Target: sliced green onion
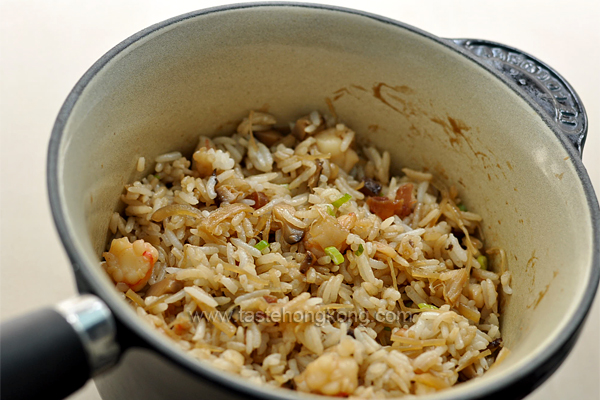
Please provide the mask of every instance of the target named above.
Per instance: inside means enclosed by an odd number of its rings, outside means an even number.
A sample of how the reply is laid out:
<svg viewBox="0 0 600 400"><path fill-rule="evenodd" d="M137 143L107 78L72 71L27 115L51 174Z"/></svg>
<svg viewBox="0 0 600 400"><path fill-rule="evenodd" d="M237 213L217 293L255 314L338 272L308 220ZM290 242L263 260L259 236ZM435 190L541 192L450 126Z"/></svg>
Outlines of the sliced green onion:
<svg viewBox="0 0 600 400"><path fill-rule="evenodd" d="M391 331L391 328L387 326L385 326L384 329L386 331Z"/></svg>
<svg viewBox="0 0 600 400"><path fill-rule="evenodd" d="M330 256L331 259L333 263L337 265L341 264L344 260L344 257L336 247L332 246L324 249L325 253Z"/></svg>
<svg viewBox="0 0 600 400"><path fill-rule="evenodd" d="M254 247L260 251L261 251L269 246L268 242L264 240L259 241Z"/></svg>
<svg viewBox="0 0 600 400"><path fill-rule="evenodd" d="M486 256L482 255L481 255L477 257L477 262L480 264L481 268L481 269L486 270L488 269L488 260Z"/></svg>
<svg viewBox="0 0 600 400"><path fill-rule="evenodd" d="M335 216L336 212L334 207L327 206L327 210L328 214L332 215L330 216Z"/></svg>
<svg viewBox="0 0 600 400"><path fill-rule="evenodd" d="M418 306L419 309L437 309L439 308L434 305L432 305L425 303L419 303Z"/></svg>
<svg viewBox="0 0 600 400"><path fill-rule="evenodd" d="M364 252L364 248L362 244L359 244L358 250L355 253L356 256L359 256Z"/></svg>
<svg viewBox="0 0 600 400"><path fill-rule="evenodd" d="M337 200L335 200L332 204L335 208L339 208L341 206L345 203L349 201L352 197L351 195L346 193L342 197Z"/></svg>
<svg viewBox="0 0 600 400"><path fill-rule="evenodd" d="M458 205L459 210L463 212L466 212L467 210L466 206L463 204L459 204L461 205Z"/></svg>

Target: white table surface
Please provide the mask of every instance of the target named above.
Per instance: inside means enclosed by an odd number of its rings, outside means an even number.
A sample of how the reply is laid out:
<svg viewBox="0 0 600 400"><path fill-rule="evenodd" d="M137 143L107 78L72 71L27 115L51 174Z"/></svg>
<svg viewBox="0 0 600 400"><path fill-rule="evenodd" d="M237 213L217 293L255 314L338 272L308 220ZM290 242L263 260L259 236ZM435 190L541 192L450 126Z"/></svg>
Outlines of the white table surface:
<svg viewBox="0 0 600 400"><path fill-rule="evenodd" d="M53 122L62 103L77 80L101 55L125 38L150 25L183 13L224 3L216 1L73 1L15 1L1 0L0 5L0 285L0 318L4 319L42 306L49 305L75 294L74 283L67 258L54 228L47 201L45 177L46 150ZM587 109L590 127L584 161L595 187L600 188L600 6L598 0L554 1L550 0L458 1L327 1L332 4L365 10L405 22L443 37L489 39L517 47L538 57L559 71L577 90ZM561 368L527 400L600 399L600 302L597 298L578 344ZM75 400L99 400L99 395L93 383L89 383L69 399Z"/></svg>

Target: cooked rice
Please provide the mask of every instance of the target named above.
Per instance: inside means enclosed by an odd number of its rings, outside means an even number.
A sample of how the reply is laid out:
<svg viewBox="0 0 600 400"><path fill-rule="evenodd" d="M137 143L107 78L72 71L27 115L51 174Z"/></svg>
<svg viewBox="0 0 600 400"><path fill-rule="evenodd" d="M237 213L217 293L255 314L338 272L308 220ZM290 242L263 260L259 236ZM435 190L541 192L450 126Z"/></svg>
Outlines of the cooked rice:
<svg viewBox="0 0 600 400"><path fill-rule="evenodd" d="M115 213L108 224L116 247L108 246L103 265L138 314L195 357L254 382L327 395L358 397L392 397L433 392L482 375L493 365L499 352L505 357L499 326L499 295L512 293L504 250L493 247L484 251L480 215L465 211L455 188L445 188L429 173L403 168L403 176L390 177L390 154L371 147L357 149L354 131L337 121L314 112L281 129L272 115L252 111L231 136L213 138L201 137L196 151L190 159L175 151L155 157L154 173L126 187L121 199L126 207L122 214ZM483 269L479 261L484 254L490 255L490 266L499 264L498 272ZM146 168L143 156L136 162L139 172ZM347 202L340 201L346 193L351 196Z"/></svg>

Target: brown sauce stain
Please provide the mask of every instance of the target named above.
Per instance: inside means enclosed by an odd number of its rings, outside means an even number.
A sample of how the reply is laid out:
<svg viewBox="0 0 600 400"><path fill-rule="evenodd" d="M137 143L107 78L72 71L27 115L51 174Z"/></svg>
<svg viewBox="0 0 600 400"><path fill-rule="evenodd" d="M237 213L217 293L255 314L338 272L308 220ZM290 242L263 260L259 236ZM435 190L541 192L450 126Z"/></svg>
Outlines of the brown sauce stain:
<svg viewBox="0 0 600 400"><path fill-rule="evenodd" d="M464 187L466 187L466 186L462 180L462 178L459 178L458 181L458 183Z"/></svg>
<svg viewBox="0 0 600 400"><path fill-rule="evenodd" d="M565 161L570 159L570 157L568 156L564 158Z"/></svg>
<svg viewBox="0 0 600 400"><path fill-rule="evenodd" d="M341 98L346 95L349 95L357 99L361 98L355 93L347 87L343 87L333 92L333 101L335 101ZM367 90L362 87L363 86L357 85L353 85L353 84L349 87L356 89L367 92Z"/></svg>
<svg viewBox="0 0 600 400"><path fill-rule="evenodd" d="M535 311L535 309L536 309L544 297L547 293L549 289L551 284L558 274L558 271L553 271L553 276L550 282L546 285L544 289L539 292L536 300L530 305L526 308L531 308L532 305Z"/></svg>
<svg viewBox="0 0 600 400"><path fill-rule="evenodd" d="M461 144L461 141L467 144L472 153L484 163L484 168L487 168L485 159L489 159L489 156L485 153L480 151L476 151L469 136L464 134L472 129L462 121L454 118L450 116L446 116L447 121L444 119L437 117L430 118L431 121L441 126L448 135L449 142L453 147ZM488 179L492 179L488 175Z"/></svg>
<svg viewBox="0 0 600 400"><path fill-rule="evenodd" d="M333 92L333 94L340 94L345 93L350 94L350 91L345 87L343 87Z"/></svg>
<svg viewBox="0 0 600 400"><path fill-rule="evenodd" d="M492 179L490 174L488 172L487 176L489 181L493 180Z"/></svg>
<svg viewBox="0 0 600 400"><path fill-rule="evenodd" d="M398 96L398 94L408 95L416 93L413 89L405 85L390 85L383 82L378 82L371 88L373 97L388 107L399 113L408 117L410 115L417 115L417 111L413 105L408 103L406 100ZM360 99L360 94L356 91L368 93L370 91L361 85L351 84L347 87L343 87L334 91L332 98L334 102L347 95L349 95L357 99ZM394 104L391 100L401 104L400 108L398 104Z"/></svg>
<svg viewBox="0 0 600 400"><path fill-rule="evenodd" d="M359 85L351 84L350 86L359 90L361 90L365 92L368 92L366 91L368 90L363 87Z"/></svg>
<svg viewBox="0 0 600 400"><path fill-rule="evenodd" d="M327 98L326 96L325 101L328 107L329 111L333 117L337 122L338 118L335 108L335 107L332 100L328 97Z"/></svg>
<svg viewBox="0 0 600 400"><path fill-rule="evenodd" d="M468 131L471 129L464 122L457 119L451 118L453 117L448 116L448 122L449 120L451 126L454 133L460 136L464 137L463 131Z"/></svg>
<svg viewBox="0 0 600 400"><path fill-rule="evenodd" d="M536 252L534 249L531 256L527 262L525 271L528 272L529 270L534 268L538 260L538 257L536 256Z"/></svg>
<svg viewBox="0 0 600 400"><path fill-rule="evenodd" d="M563 173L557 174L554 175L560 180L562 180L564 175L564 171Z"/></svg>
<svg viewBox="0 0 600 400"><path fill-rule="evenodd" d="M388 101L388 100L382 93L382 88L387 88L391 90L399 93L408 94L415 93L412 89L406 86L392 86L382 82L381 82L374 85L372 89L373 95L374 97L385 105L397 112L407 116L407 114L405 111L401 110ZM397 97L392 94L389 94L396 100L401 101L404 106L406 106L406 102L404 100Z"/></svg>
<svg viewBox="0 0 600 400"><path fill-rule="evenodd" d="M341 98L345 95L347 94L352 96L355 97L348 88L344 87L333 92L333 101L336 101Z"/></svg>
<svg viewBox="0 0 600 400"><path fill-rule="evenodd" d="M393 85L383 82L377 82L371 88L371 93L373 97L387 107L406 117L421 115L428 117L432 122L441 126L446 133L451 146L456 148L466 144L471 151L482 163L485 169L495 166L490 157L497 158L491 149L487 148L483 151L475 151L474 140L479 140L474 132L480 132L479 128L472 128L463 121L448 115L444 117L433 116L413 103L410 99L402 95L414 95L415 90L405 85ZM349 95L359 100L363 97L361 92L369 93L368 89L360 85L350 84L337 90L332 93L332 100L336 101L345 96ZM433 140L438 140L424 129L418 129L411 126L406 132L407 137L412 138L425 135ZM487 179L492 180L492 176L500 178L499 174L492 172ZM494 164L502 171L502 175L506 176L499 163ZM369 132L377 132L370 125ZM431 99L428 104L433 107ZM511 170L513 165L508 165ZM464 182L459 183L464 186Z"/></svg>
<svg viewBox="0 0 600 400"><path fill-rule="evenodd" d="M506 163L508 167L512 172L513 168L512 164L508 161L506 161Z"/></svg>
<svg viewBox="0 0 600 400"><path fill-rule="evenodd" d="M368 126L368 130L370 133L374 133L379 131L380 128L378 124L372 124Z"/></svg>
<svg viewBox="0 0 600 400"><path fill-rule="evenodd" d="M525 272L527 272L532 276L531 285L530 287L532 288L535 286L536 274L534 269L536 264L538 260L538 257L536 256L536 252L534 249L531 256L527 262L525 268Z"/></svg>
<svg viewBox="0 0 600 400"><path fill-rule="evenodd" d="M407 106L407 102L403 99L391 93L389 93L388 96L393 99L400 103L405 107ZM410 113L411 115L415 115L414 111L413 110L409 110L411 111Z"/></svg>
<svg viewBox="0 0 600 400"><path fill-rule="evenodd" d="M431 117L430 120L435 123L439 125L447 132L448 132L449 127L447 123L442 119L435 117ZM449 141L452 146L453 146L458 143L458 139L455 137L449 136Z"/></svg>

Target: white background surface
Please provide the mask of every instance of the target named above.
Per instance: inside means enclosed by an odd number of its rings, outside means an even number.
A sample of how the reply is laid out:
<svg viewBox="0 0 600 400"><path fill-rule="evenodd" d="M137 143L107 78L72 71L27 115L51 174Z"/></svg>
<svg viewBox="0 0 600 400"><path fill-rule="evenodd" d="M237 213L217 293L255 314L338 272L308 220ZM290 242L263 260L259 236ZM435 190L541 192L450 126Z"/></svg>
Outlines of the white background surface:
<svg viewBox="0 0 600 400"><path fill-rule="evenodd" d="M75 293L70 267L53 225L47 200L45 181L46 150L53 122L62 103L77 80L99 57L123 39L150 25L183 13L224 3L211 1L180 1L171 3L155 1L4 1L0 3L0 227L0 317L4 319L67 298ZM489 39L517 47L538 57L559 71L578 92L587 109L590 127L584 160L595 187L600 188L600 4L597 0L579 1L416 1L331 1L327 3L365 10L402 21L443 37ZM580 340L565 364L527 400L600 399L600 306L597 298ZM74 400L99 400L94 384L90 383L70 398Z"/></svg>

